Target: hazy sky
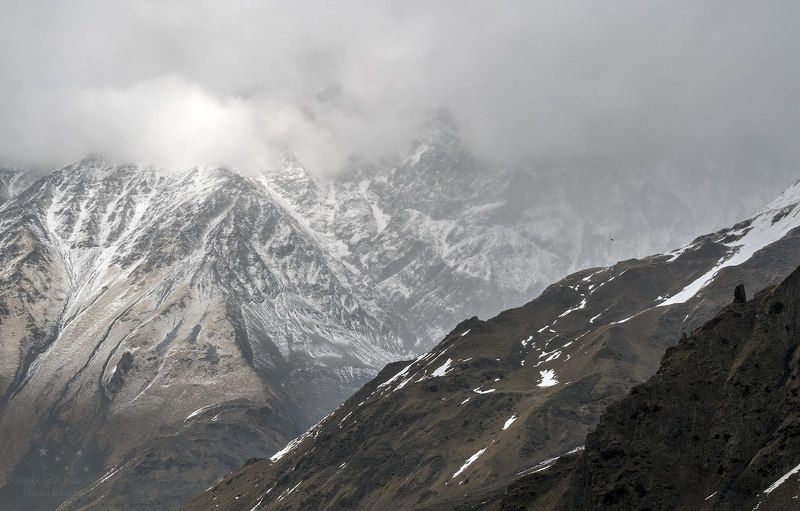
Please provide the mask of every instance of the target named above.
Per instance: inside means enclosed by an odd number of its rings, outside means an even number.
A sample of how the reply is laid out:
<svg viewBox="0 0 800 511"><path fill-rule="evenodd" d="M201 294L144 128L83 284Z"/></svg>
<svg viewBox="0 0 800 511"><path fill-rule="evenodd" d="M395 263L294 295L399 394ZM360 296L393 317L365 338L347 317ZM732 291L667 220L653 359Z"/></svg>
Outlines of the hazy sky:
<svg viewBox="0 0 800 511"><path fill-rule="evenodd" d="M629 0L524 2L480 1L313 2L219 1L0 1L0 160L9 163L66 163L94 151L119 159L153 162L169 166L221 164L250 168L269 167L286 147L318 171L333 170L352 151L374 156L406 148L422 115L431 108L449 107L469 144L479 153L506 160L549 157L612 158L648 166L679 161L760 159L793 165L800 142L800 1Z"/></svg>

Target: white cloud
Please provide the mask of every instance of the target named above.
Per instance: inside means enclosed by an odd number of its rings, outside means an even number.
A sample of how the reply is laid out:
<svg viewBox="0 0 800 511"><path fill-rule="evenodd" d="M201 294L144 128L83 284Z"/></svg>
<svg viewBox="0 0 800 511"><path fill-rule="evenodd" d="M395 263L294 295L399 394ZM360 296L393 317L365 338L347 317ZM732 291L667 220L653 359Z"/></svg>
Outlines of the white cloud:
<svg viewBox="0 0 800 511"><path fill-rule="evenodd" d="M800 5L794 2L585 1L541 2L408 2L263 2L259 1L17 2L5 6L0 28L0 158L5 161L63 163L97 151L115 158L152 161L163 165L222 164L249 168L272 165L284 147L296 152L316 171L333 171L352 150L373 156L405 148L423 112L442 106L450 108L474 150L507 159L552 157L615 158L648 168L683 159L739 159L743 152L774 161L797 157L800 70L795 63L800 41L796 28Z"/></svg>

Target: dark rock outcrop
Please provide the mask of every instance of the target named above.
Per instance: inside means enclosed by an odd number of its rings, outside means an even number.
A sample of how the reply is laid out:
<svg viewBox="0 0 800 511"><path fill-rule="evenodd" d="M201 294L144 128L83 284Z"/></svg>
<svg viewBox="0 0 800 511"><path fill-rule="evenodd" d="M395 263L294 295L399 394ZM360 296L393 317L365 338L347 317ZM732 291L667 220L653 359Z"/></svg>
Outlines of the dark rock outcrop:
<svg viewBox="0 0 800 511"><path fill-rule="evenodd" d="M745 304L747 300L745 288L743 284L736 285L734 292L734 303Z"/></svg>
<svg viewBox="0 0 800 511"><path fill-rule="evenodd" d="M125 375L129 372L133 365L133 353L126 351L120 358L119 362L118 362L111 378L106 387L107 394L113 395L123 387L124 383Z"/></svg>

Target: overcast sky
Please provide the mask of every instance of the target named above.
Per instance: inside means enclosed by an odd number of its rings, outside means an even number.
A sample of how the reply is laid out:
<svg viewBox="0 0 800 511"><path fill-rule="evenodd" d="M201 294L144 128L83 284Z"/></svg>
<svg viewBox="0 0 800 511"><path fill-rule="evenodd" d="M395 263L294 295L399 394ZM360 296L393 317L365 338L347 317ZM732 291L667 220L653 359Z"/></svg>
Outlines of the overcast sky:
<svg viewBox="0 0 800 511"><path fill-rule="evenodd" d="M478 153L503 160L558 157L612 158L648 167L676 161L759 160L795 164L800 140L800 1L663 1L630 0L522 2L480 1L313 2L219 1L0 1L0 160L7 163L61 164L95 151L117 159L152 162L169 166L216 164L253 168L269 167L286 147L317 171L331 171L352 151L374 157L406 148L426 110L449 107L469 145Z"/></svg>

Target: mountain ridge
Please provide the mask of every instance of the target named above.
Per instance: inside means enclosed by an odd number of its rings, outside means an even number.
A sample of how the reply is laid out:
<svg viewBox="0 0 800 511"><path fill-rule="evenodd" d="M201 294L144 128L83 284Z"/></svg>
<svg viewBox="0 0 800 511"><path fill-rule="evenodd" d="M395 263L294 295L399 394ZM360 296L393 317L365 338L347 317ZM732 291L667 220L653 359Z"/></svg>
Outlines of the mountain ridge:
<svg viewBox="0 0 800 511"><path fill-rule="evenodd" d="M440 344L383 381L374 380L316 426L271 459L253 463L223 479L209 491L196 497L180 508L185 510L224 509L375 509L389 505L403 509L480 508L484 500L496 505L506 490L520 475L549 466L553 460L581 446L606 406L624 397L633 385L646 381L657 369L665 351L681 337L710 319L729 303L732 289L742 281L752 290L778 283L800 265L800 194L794 186L754 216L727 229L701 237L681 249L641 259L625 260L611 267L583 270L550 286L534 301L485 321L470 319L446 336Z"/></svg>
<svg viewBox="0 0 800 511"><path fill-rule="evenodd" d="M499 507L506 511L528 509L591 509L601 507L620 509L742 509L784 510L797 508L800 446L797 441L798 345L796 333L800 292L800 270L796 270L778 285L765 288L746 303L743 286L738 288L733 302L714 318L667 350L657 373L644 383L633 388L628 396L607 408L595 431L588 436L585 451L555 463L546 473L528 475L513 484Z"/></svg>
<svg viewBox="0 0 800 511"><path fill-rule="evenodd" d="M492 166L471 154L446 123L420 138L398 162L373 165L354 157L340 174L324 177L313 175L295 158L287 157L281 170L244 175L232 169L208 167L173 171L111 162L96 155L48 174L9 169L13 183L0 206L0 332L4 340L0 348L0 439L14 447L0 462L0 499L11 507L50 509L69 497L63 508L175 505L249 458L269 456L334 409L391 361L416 356L466 316L487 316L526 299L582 261L604 260L637 248L610 241L607 233L643 231L642 248L687 231L661 208L655 215L651 204L681 204L678 193L665 186L647 195L652 203L630 217L620 215L643 185L620 180L592 196L593 215L583 214L563 170ZM696 213L685 207L678 216L689 219ZM581 304L564 296L565 309ZM215 431L226 431L215 445Z"/></svg>

